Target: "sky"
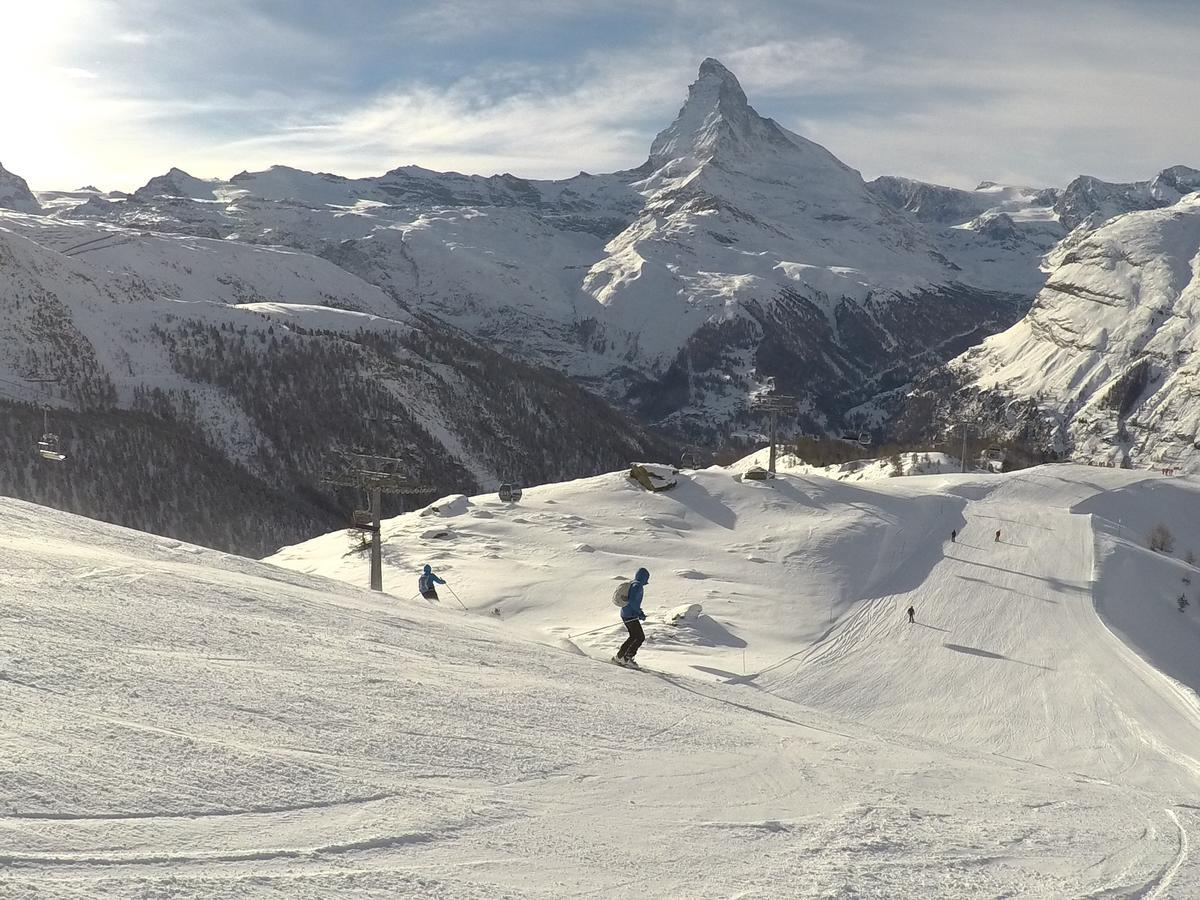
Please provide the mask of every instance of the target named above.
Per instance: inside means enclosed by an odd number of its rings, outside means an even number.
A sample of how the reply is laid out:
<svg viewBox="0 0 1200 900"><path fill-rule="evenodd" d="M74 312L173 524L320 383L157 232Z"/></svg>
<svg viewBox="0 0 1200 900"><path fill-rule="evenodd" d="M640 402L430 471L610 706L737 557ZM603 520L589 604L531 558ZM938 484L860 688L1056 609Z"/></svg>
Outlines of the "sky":
<svg viewBox="0 0 1200 900"><path fill-rule="evenodd" d="M673 119L703 57L717 57L737 75L756 110L823 145L869 178L892 173L968 188L982 180L1061 186L1080 173L1112 180L1145 179L1173 163L1200 166L1200 135L1195 87L1200 81L1200 1L1192 0L454 0L0 0L4 40L0 68L0 162L39 189L132 189L175 165L201 177L222 177L279 164L352 176L375 175L404 164L482 174L558 177L633 167L644 161L652 137Z"/></svg>

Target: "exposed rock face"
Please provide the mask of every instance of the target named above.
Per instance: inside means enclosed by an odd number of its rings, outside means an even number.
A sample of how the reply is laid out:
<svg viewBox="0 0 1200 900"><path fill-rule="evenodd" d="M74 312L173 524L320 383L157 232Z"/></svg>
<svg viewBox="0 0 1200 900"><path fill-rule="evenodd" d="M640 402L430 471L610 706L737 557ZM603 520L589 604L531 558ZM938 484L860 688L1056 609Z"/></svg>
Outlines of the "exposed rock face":
<svg viewBox="0 0 1200 900"><path fill-rule="evenodd" d="M7 170L0 164L0 209L9 209L19 212L36 214L41 212L41 206L23 178Z"/></svg>
<svg viewBox="0 0 1200 900"><path fill-rule="evenodd" d="M1187 194L1200 189L1200 170L1178 165L1164 170L1151 180L1127 183L1112 183L1090 176L1081 176L1070 183L1058 198L1055 207L1064 226L1071 230L1088 221L1098 224L1126 212L1159 208L1173 204Z"/></svg>

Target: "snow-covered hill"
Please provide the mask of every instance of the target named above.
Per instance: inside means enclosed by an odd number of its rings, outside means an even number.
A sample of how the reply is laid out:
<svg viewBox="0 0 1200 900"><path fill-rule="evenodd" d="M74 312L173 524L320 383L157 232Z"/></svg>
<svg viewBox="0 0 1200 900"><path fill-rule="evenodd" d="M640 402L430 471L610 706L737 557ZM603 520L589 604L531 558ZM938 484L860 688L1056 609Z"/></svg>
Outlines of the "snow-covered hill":
<svg viewBox="0 0 1200 900"><path fill-rule="evenodd" d="M5 209L28 213L36 213L41 211L41 206L23 178L7 170L0 164L0 209Z"/></svg>
<svg viewBox="0 0 1200 900"><path fill-rule="evenodd" d="M1200 362L1195 339L1200 323L1200 193L1194 193L1164 208L1123 214L1093 232L1078 229L1051 254L1052 274L1027 316L1010 330L990 338L947 366L958 389L951 399L950 417L959 417L971 406L987 405L997 423L1004 425L1003 408L1016 398L1022 416L1040 420L1039 439L1078 459L1118 465L1200 471Z"/></svg>
<svg viewBox="0 0 1200 900"><path fill-rule="evenodd" d="M6 614L0 665L6 772L0 892L17 896L539 897L640 895L647 897L1194 897L1200 888L1198 790L1200 726L1196 568L1183 561L1200 483L1112 470L1057 465L1005 476L930 475L855 485L785 474L770 482L737 482L722 468L682 474L674 491L650 495L619 474L532 489L516 507L488 497L452 499L385 525L391 596L14 502L0 501L0 594ZM609 593L637 564L650 566L645 673L605 663L618 638ZM280 553L279 563L359 580L365 568L338 533ZM406 599L420 563L430 561L469 608ZM1143 531L1161 522L1179 537L1172 556L1145 550Z"/></svg>
<svg viewBox="0 0 1200 900"><path fill-rule="evenodd" d="M125 524L246 553L262 553L337 525L357 498L334 499L317 481L327 472L330 452L356 448L408 457L413 478L435 490L476 489L510 480L528 483L601 471L664 445L559 374L512 361L399 305L388 293L323 258L293 250L205 238L125 229L11 212L0 215L0 392L12 424L0 437L0 490ZM16 402L48 404L70 459L56 471L37 458L33 442L42 434L41 416ZM57 377L52 387L27 379Z"/></svg>

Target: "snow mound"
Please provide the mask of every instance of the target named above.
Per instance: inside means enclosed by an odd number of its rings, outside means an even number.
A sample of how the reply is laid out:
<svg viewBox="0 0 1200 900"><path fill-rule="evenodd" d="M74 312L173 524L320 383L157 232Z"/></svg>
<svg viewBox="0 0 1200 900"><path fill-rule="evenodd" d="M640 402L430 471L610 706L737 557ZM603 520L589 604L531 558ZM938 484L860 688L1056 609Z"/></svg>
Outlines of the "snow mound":
<svg viewBox="0 0 1200 900"><path fill-rule="evenodd" d="M676 624L683 621L696 622L703 612L702 604L694 603L683 606L676 607L667 613L664 620L669 623Z"/></svg>
<svg viewBox="0 0 1200 900"><path fill-rule="evenodd" d="M463 494L454 494L437 500L418 512L421 517L450 517L464 515L472 505L471 501Z"/></svg>

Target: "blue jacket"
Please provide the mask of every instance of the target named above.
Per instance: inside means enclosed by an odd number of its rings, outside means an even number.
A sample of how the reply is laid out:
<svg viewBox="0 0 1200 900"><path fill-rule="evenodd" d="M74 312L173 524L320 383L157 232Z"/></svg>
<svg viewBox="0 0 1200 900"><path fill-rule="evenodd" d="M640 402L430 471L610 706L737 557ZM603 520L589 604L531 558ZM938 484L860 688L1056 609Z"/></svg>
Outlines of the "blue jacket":
<svg viewBox="0 0 1200 900"><path fill-rule="evenodd" d="M645 620L646 616L641 609L645 585L649 582L650 575L647 569L641 567L636 573L628 592L626 604L620 610L620 615L623 622L633 619Z"/></svg>
<svg viewBox="0 0 1200 900"><path fill-rule="evenodd" d="M426 564L424 567L423 574L419 579L418 585L421 593L425 593L432 590L434 584L445 584L446 582L433 573L430 565Z"/></svg>

